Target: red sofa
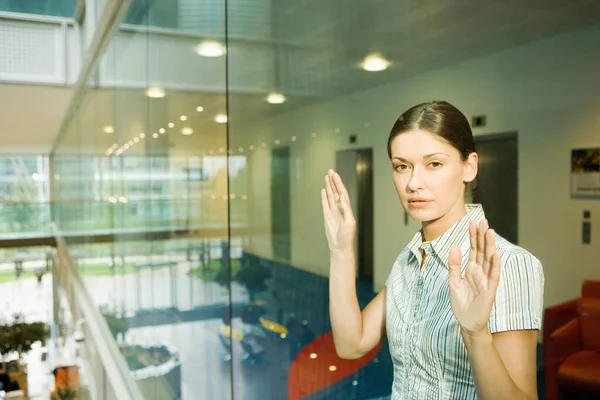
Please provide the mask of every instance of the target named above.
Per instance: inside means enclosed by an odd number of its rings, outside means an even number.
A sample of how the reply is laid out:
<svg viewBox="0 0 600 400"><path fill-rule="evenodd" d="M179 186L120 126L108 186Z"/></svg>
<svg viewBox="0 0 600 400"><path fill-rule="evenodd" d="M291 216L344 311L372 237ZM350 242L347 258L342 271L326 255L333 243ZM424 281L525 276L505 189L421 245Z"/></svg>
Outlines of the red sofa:
<svg viewBox="0 0 600 400"><path fill-rule="evenodd" d="M543 332L543 355L545 374L546 400L600 399L600 281L585 280L582 286L582 297L552 306L545 310Z"/></svg>

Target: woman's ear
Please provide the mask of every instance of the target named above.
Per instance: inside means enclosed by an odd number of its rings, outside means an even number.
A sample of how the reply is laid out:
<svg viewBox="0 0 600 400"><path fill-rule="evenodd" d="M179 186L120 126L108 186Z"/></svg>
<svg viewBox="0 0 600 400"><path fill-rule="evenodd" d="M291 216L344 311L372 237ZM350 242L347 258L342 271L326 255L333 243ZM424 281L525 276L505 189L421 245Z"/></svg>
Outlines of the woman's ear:
<svg viewBox="0 0 600 400"><path fill-rule="evenodd" d="M464 166L463 181L466 183L472 182L476 178L478 170L478 155L475 151L469 154L468 159L464 162Z"/></svg>

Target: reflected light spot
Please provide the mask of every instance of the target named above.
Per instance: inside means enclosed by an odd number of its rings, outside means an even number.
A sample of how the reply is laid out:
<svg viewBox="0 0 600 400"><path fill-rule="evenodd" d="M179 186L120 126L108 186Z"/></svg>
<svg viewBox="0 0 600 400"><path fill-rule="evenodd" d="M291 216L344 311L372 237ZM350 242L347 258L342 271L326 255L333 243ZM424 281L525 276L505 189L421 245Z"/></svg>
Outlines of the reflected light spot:
<svg viewBox="0 0 600 400"><path fill-rule="evenodd" d="M285 102L286 100L285 96L283 94L275 92L271 92L267 97L267 102L271 104L281 104Z"/></svg>
<svg viewBox="0 0 600 400"><path fill-rule="evenodd" d="M146 90L146 95L151 98L162 98L166 96L164 89L157 87L151 87Z"/></svg>
<svg viewBox="0 0 600 400"><path fill-rule="evenodd" d="M317 358L317 354L315 353L311 353L310 356L311 359L315 359Z"/></svg>
<svg viewBox="0 0 600 400"><path fill-rule="evenodd" d="M337 370L337 367L335 365L331 365L330 367L329 365L329 371L333 372Z"/></svg>
<svg viewBox="0 0 600 400"><path fill-rule="evenodd" d="M217 114L214 119L216 123L225 123L229 120L228 119L227 115L223 114Z"/></svg>

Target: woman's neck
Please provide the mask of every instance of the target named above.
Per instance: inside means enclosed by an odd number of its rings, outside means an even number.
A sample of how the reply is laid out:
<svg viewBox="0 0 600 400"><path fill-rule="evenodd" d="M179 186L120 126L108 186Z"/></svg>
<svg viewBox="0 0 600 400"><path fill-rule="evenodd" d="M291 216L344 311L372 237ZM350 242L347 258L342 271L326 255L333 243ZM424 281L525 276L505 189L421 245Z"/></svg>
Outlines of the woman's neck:
<svg viewBox="0 0 600 400"><path fill-rule="evenodd" d="M465 204L461 202L449 212L441 217L435 220L424 222L422 224L423 239L428 242L434 240L440 236L459 220L466 215L466 209Z"/></svg>

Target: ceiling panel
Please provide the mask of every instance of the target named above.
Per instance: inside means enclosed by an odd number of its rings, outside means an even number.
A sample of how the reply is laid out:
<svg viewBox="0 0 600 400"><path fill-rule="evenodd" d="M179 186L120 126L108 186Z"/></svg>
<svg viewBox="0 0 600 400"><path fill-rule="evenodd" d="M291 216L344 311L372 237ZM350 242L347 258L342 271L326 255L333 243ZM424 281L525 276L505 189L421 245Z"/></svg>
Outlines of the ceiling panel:
<svg viewBox="0 0 600 400"><path fill-rule="evenodd" d="M232 124L243 124L254 118L263 118L341 96L512 47L600 22L600 0L532 0L528 1L434 0L408 1L376 0L280 0L261 3L260 19L269 13L270 29L261 30L261 35L246 38L249 46L271 46L277 50L276 60L256 52L249 52L245 62L229 63L230 82L242 79L252 79L247 70L250 64L254 70L269 69L275 64L278 68L277 80L284 94L287 90L294 93L285 104L274 106L264 102L265 93L231 95L229 102ZM168 134L172 151L206 148L225 141L225 127L211 120L217 112L225 112L226 103L224 93L199 93L169 90L165 99L149 99L139 90L117 90L101 89L91 94L83 107L87 116L79 127L86 132L84 142L92 149L102 152L121 138L138 135L143 128L149 135L173 121L179 130ZM71 88L2 84L0 88L0 115L4 124L0 134L0 145L4 153L45 153L49 151L71 96ZM362 58L372 52L380 52L393 63L388 70L376 73L363 72L358 66ZM184 137L178 132L184 125L194 129L194 135ZM247 8L240 6L233 21L242 21ZM102 129L107 125L115 126L115 134L105 134ZM247 13L249 27L257 17L257 13ZM177 119L184 113L190 118L185 124ZM71 146L82 146L73 134ZM200 104L206 109L202 114L194 111Z"/></svg>

